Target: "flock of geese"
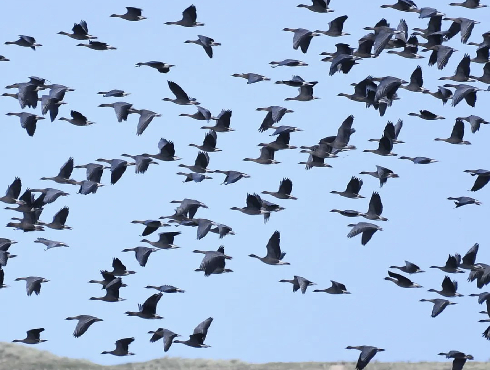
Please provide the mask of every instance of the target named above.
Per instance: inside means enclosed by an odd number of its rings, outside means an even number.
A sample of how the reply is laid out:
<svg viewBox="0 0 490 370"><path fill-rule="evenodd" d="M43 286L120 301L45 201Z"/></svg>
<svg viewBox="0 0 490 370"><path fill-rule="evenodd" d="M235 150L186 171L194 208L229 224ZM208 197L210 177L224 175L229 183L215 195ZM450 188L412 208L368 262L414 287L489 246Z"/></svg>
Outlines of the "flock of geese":
<svg viewBox="0 0 490 370"><path fill-rule="evenodd" d="M309 157L300 163L307 170L326 171L358 148L350 142L358 119L348 113L350 104L360 103L384 116L403 103L406 94L425 94L428 99L438 99L447 111L461 103L475 108L490 81L490 32L483 33L483 42L475 42L474 27L482 22L477 9L487 7L476 0L448 4L473 10L474 18L450 17L432 7L418 7L412 0L401 0L381 6L400 12L380 12L382 19L374 25L362 27L368 32L354 47L342 41L350 26L347 15L335 16L329 0L315 0L298 6L327 19L328 29L284 28L292 37L293 55L307 54L310 45L328 37L336 39L335 49L321 53L331 76L361 69L366 58L385 59L387 54L415 60L409 81L391 76L370 76L367 70L363 79L353 85L354 93L339 92L337 100L346 117L333 135L321 138L314 145L292 146L289 141L304 128L280 124L281 120L295 111L278 105L255 108L264 113L262 123L256 127L260 133L268 132L274 141L259 143L259 157L246 157L242 161L255 162L248 174L240 171L238 161L234 170L210 169L211 157L220 155L219 142L229 140L240 147L240 138L227 133L242 130L235 125L231 109L224 109L215 116L187 93L193 87L175 82L171 76L174 66L168 60L136 62L135 67L152 67L155 79L168 74L167 85L172 95L162 98L163 102L192 107L195 113L181 113L180 116L203 122L201 129L207 130L201 143L189 143L198 150L195 159L178 157L179 148L167 137L159 139L157 153L121 154L119 158L99 158L90 163L78 164L72 156L61 166L57 175L39 179L58 183L63 190L53 187L39 188L21 181L23 168L14 177L0 201L8 204L7 209L18 212L23 217L15 217L5 226L36 235L35 243L43 244L47 249L69 247L67 243L37 236L40 231L73 229L67 224L71 210L66 206L56 211L50 223L43 215L45 209L55 210L54 204L72 194L75 186L79 194L99 197L103 173L110 172L110 184L117 187L128 169L134 166L136 175L158 170L163 163L176 161L184 183L200 183L221 175L223 187L260 175L256 168L281 163L281 150L298 150ZM82 127L94 125L85 114L70 106L70 119L64 110L65 100L76 88L52 82L43 77L27 76L25 81L10 81L3 96L17 100L21 110L4 113L20 121L21 128L35 141L40 120L63 121ZM173 214L153 219L130 221L142 225L142 236L159 234L156 240L142 239L148 246L125 248L122 252L133 252L139 267L145 267L152 253L180 248L175 241L187 226L195 227L198 241L213 233L221 239L235 235L233 227L214 220L197 217L209 206L197 199L172 200L178 205ZM359 237L363 247L376 238L375 234L390 228L388 220L383 214L383 190L393 181L403 181L396 171L397 161L390 161L390 168L379 165L375 169L354 174L343 189L330 190L331 194L350 199L370 198L366 211L333 208L330 212L355 220L360 217L366 221L348 221L347 238ZM443 298L419 299L433 304L431 316L436 318L448 307L459 303L452 300L462 296L450 275L468 273L468 280L481 290L490 282L490 265L478 260L479 243L475 243L465 254L450 255L443 266L429 266L444 272L440 289L428 289ZM248 216L262 216L265 224L278 212L287 213L288 201L301 201L301 195L294 191L292 175L279 180L278 188L236 196L236 205L229 208ZM400 118L395 124L389 120L377 138L368 140L378 147L363 150L366 154L410 160L415 164L432 165L439 160L421 156L410 157L392 152L402 153L404 119ZM131 113L138 116L136 136L143 135L151 123L163 115L149 109L140 109L125 101L130 93L115 87L111 90L97 92L103 99L112 100L108 103L101 103L99 107L113 109L118 123L129 120ZM8 272L13 257L25 258L13 239L0 238L0 288L7 288L12 281L25 281L27 296L41 295L41 287L50 282L47 277L35 276L15 277ZM112 270L101 270L102 280L89 281L102 286L105 295L89 299L113 303L121 301L120 291L137 271L129 270L121 260L125 255L113 257ZM149 332L151 343L162 339L165 353L175 342L196 348L211 347L205 341L214 317L209 317L200 322L186 340L175 339L181 336L169 329L171 322ZM89 33L88 22L83 20L74 24L71 32L61 31L57 33L78 41L72 45L88 47L86 59L98 52L117 53L117 48ZM144 287L158 291L139 304L137 311L125 311L126 315L148 320L162 320L157 306L164 295L186 292L180 288L167 284ZM470 145L466 132L476 133L489 121L474 114L456 118L448 137L433 140L456 145ZM207 276L234 272L226 265L232 258L221 245L218 249L192 251L204 255L200 264L195 270ZM263 242L263 254L248 254L265 264L277 266L295 264L286 258L279 229ZM425 272L417 265L407 260L403 266L390 266L385 279L402 288L423 288L411 278ZM319 81L305 81L295 69L293 78L275 81L275 84L298 88L298 95L284 100L306 102L321 99L313 94ZM431 76L458 56L462 57L453 76L440 77L453 83L442 83L435 92L425 88L423 74ZM207 34L205 24L199 21L197 6L191 5L182 10L182 19L164 22L166 26L194 27ZM214 49L222 44L210 36L198 35L196 39L181 41L203 47L192 58L219 58ZM76 322L73 336L79 339L95 323L105 321L97 316L81 314L65 318ZM377 353L386 350L372 345L346 346L361 351L355 369L363 370ZM125 12L109 16L132 22L151 22L153 17L137 7L127 7ZM33 35L21 35L5 44L39 51L49 40L39 43ZM490 170L469 168L466 172L475 179L471 192L482 190L490 179ZM473 360L473 356L457 350L438 353L453 361L453 370L461 370L467 360ZM129 350L134 336L116 340L114 350L100 352L117 356L135 355ZM303 294L316 283L297 274L291 279L280 279ZM28 344L45 343L44 327L29 329L25 338L12 341ZM351 294L344 283L332 280L331 285L312 291L337 295ZM232 77L245 79L247 85L270 82L272 78L256 73L234 73ZM485 306L483 322L490 322L490 292L468 294L478 297L478 303ZM369 175L379 180L379 189L369 196L362 191L365 178L359 175ZM307 67L309 63L296 59L270 61L270 67ZM407 115L428 121L447 120L443 116L424 109ZM472 45L475 56L461 53L446 43L457 36L462 44ZM483 203L469 196L450 196L456 208ZM427 21L427 28L409 28L410 22L418 17ZM1 62L17 63L8 56L10 46L2 48ZM469 70L479 64L483 64L483 75L475 78ZM398 13L403 17L396 28L389 26L388 17L393 20ZM490 341L490 325L481 335ZM76 169L85 169L87 179L82 179ZM179 226L179 231L161 231L172 226ZM13 282L10 289L19 289Z"/></svg>

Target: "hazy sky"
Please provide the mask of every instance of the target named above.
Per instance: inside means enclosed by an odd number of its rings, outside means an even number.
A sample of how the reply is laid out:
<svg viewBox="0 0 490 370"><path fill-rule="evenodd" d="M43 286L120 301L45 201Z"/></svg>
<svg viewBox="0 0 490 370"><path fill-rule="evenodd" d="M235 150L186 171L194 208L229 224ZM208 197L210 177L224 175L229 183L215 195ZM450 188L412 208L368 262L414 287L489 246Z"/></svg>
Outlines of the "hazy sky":
<svg viewBox="0 0 490 370"><path fill-rule="evenodd" d="M187 358L238 359L251 362L292 361L355 361L360 353L343 349L348 345L373 345L387 349L375 358L380 361L442 361L437 353L454 349L473 354L478 361L489 361L488 342L480 336L487 326L477 322L483 307L467 294L480 292L464 273L456 275L463 296L436 318L431 318L432 305L418 300L440 297L426 289L439 289L445 274L428 266L444 264L449 253L465 253L476 242L481 243L477 261L490 263L490 252L486 239L489 197L487 187L472 195L469 191L474 180L464 169L488 168L488 126L473 135L467 124L465 138L473 145L459 146L433 141L437 137L449 137L456 117L473 114L488 118L489 93L479 92L475 109L462 102L454 108L430 96L399 89L399 98L382 118L377 111L336 95L354 92L350 84L369 76L396 76L406 80L419 63L423 68L424 86L434 91L442 82L437 78L452 75L465 52L474 57L476 48L462 44L459 34L446 44L457 49L443 72L427 65L429 59L411 60L383 52L378 58L361 60L348 74L327 75L331 64L319 61L321 51L333 51L338 41L357 46L357 40L368 32L362 29L385 17L394 28L403 17L410 27L426 27L427 19L419 19L417 14L379 8L385 1L331 1L335 13L319 14L295 7L301 0L235 1L196 0L198 19L205 27L187 28L162 24L180 19L181 13L190 3L175 1L160 2L139 0L132 3L91 1L21 1L3 3L2 41L15 41L19 34L34 36L43 46L34 51L13 45L0 45L0 53L12 61L1 63L1 86L27 81L32 74L77 89L66 95L58 117L68 117L71 109L79 111L97 124L80 128L63 121L40 121L34 137L29 137L17 118L4 116L1 127L2 186L6 187L19 175L24 188L55 187L71 194L45 207L41 219L47 222L64 205L71 207L67 223L74 230L25 233L4 227L1 236L19 241L9 251L18 255L5 269L7 289L0 290L1 342L24 338L26 330L44 326L46 343L35 346L61 356L84 358L104 365L163 357L162 342L151 344L147 332L163 326L187 338L197 324L211 315L214 319L205 342L213 347L200 350L174 343L167 355ZM309 171L297 163L308 158L294 149L275 153L281 164L267 166L241 160L260 155L257 144L275 139L257 131L266 113L254 109L279 104L295 111L282 119L281 124L300 127L305 131L291 134L291 145L312 145L325 136L335 135L341 122L352 113L355 117L350 144L358 148L327 161L334 168L314 168ZM237 235L219 240L215 233L196 241L196 229L180 227L175 243L182 248L152 254L146 267L140 267L132 254L120 250L140 245L142 227L129 222L173 214L175 206L169 201L196 198L209 206L196 215L232 226ZM110 185L109 171L103 175L104 186L95 195L79 196L77 187L38 180L44 176L54 176L71 155L79 165L101 158L120 158L121 154L155 153L161 137L174 141L180 162L163 162L138 176L131 166L115 186ZM225 175L215 174L203 183L182 183L178 163L192 164L198 151L187 144L201 143L206 131L198 129L204 124L178 114L195 112L195 108L161 101L172 96L166 80L174 81L216 116L222 109L232 109L232 133L217 134L220 153L210 153L210 169L239 170L252 176L229 186L220 185ZM282 177L292 178L295 200L276 201L287 209L273 215L265 226L262 217L244 215L229 208L244 206L247 193L276 190ZM372 191L379 191L384 205L384 216L389 219L364 247L359 236L348 240L349 223L363 221L328 212L333 208L366 211ZM122 303L90 301L91 296L103 296L100 286L86 282L100 277L99 269L111 269L112 257L118 257L137 274L122 279L129 287L121 289ZM378 146L366 140L380 137L388 120L405 120L394 154L432 157L440 162L425 166L361 151ZM292 33L282 31L283 27L327 30L329 21L344 14L350 15L343 30L352 36L314 38L306 55L292 48ZM163 295L157 310L164 320L147 320L123 315L154 293L144 286L171 284L186 290L185 294ZM141 136L135 136L138 115L131 115L127 122L118 123L113 110L97 105L120 100L160 113ZM349 179L363 171L374 171L378 164L389 168L400 175L380 189L378 179L363 175L362 199L351 200L329 192L344 189ZM203 256L191 253L193 249L214 250L224 244L233 273L206 277L195 271ZM292 294L292 286L277 281L300 275L327 289L332 279L344 283L352 294L336 296L320 293ZM424 289L403 289L383 279L390 265L402 265L406 259L429 271L411 277ZM118 50L97 51L75 46L80 42L58 34L84 18L91 33ZM471 18L483 22L475 26L470 41L480 42L490 11L450 7L434 1L417 4L437 7L449 16ZM265 256L267 241L275 230L281 231L281 246L291 266L270 266L247 256L252 253ZM297 89L272 83L295 75L319 82L313 91L320 99L309 102L283 101L297 95ZM72 335L75 323L64 318L87 313L103 319L76 340ZM114 347L116 339L135 336L136 340L129 348L137 356L122 358L99 354ZM21 276L41 276L49 279L38 296L26 297L24 282L13 282ZM211 60L200 46L183 42L206 34L221 43ZM109 15L125 13L124 5L141 7L148 20L129 22ZM157 60L177 65L166 75L147 67L135 68L135 63ZM230 74L252 72L268 76L273 80L250 85ZM455 209L448 196L473 196L484 204ZM33 242L38 236L66 242L71 248L48 250ZM406 115L424 108L444 116L447 120L427 121ZM271 68L268 63L288 58L304 60L310 66ZM21 111L18 102L7 96L1 99L0 115ZM123 99L102 98L97 92L118 88L132 93ZM0 223L6 224L15 212L2 210ZM482 65L471 63L472 75L482 75ZM74 170L72 178L85 179L85 170Z"/></svg>

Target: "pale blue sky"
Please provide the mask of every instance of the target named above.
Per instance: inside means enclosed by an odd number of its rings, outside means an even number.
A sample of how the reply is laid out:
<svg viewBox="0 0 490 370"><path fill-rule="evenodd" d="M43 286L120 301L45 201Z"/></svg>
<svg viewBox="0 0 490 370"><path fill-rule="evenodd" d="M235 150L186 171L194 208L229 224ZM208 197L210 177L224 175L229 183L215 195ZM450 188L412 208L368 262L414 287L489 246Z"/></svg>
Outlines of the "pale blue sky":
<svg viewBox="0 0 490 370"><path fill-rule="evenodd" d="M465 137L473 146L457 146L433 141L435 137L449 137L455 117L475 114L487 119L488 93L479 93L475 109L462 102L454 108L430 96L399 90L399 98L383 117L363 105L335 95L354 92L350 84L371 76L396 76L407 80L419 62L423 68L425 87L436 90L441 76L450 76L466 51L474 57L476 48L461 44L459 34L447 44L458 49L443 72L427 65L429 53L423 60L409 60L383 52L378 59L363 60L346 75L327 76L330 64L319 61L321 51L333 51L337 41L353 45L368 32L361 29L385 18L395 27L403 17L410 28L427 26L417 15L378 7L385 1L331 1L335 13L319 14L295 7L301 0L232 2L196 0L198 20L206 26L189 29L162 23L178 20L189 3L178 1L159 2L138 0L130 3L92 1L74 2L56 1L43 2L27 1L3 3L2 41L15 41L18 34L33 35L43 46L35 50L1 44L0 53L12 61L1 63L1 86L26 81L31 74L77 89L66 95L58 117L69 117L70 108L79 111L97 124L81 128L62 121L40 121L33 138L21 129L18 118L5 116L1 126L2 188L19 175L25 188L54 187L71 193L45 208L41 219L47 220L64 205L71 207L67 223L74 230L27 233L4 228L1 235L19 241L9 250L18 256L5 267L7 289L1 289L2 342L23 338L27 329L44 327L47 342L35 347L63 356L88 359L105 365L163 357L162 343L151 344L147 332L162 326L187 337L198 323L210 316L215 317L205 342L213 347L200 350L177 344L166 354L186 358L235 359L254 362L289 361L356 361L359 352L344 350L347 345L373 345L387 349L375 358L380 361L441 361L437 353L455 349L473 354L478 361L488 361L488 342L480 336L487 326L478 323L480 306L468 294L481 291L466 281L467 274L455 275L464 296L435 319L430 317L432 305L418 302L420 298L439 298L426 289L439 289L445 273L427 267L444 263L449 253L464 253L476 242L480 242L479 262L490 261L485 235L489 198L487 187L473 195L484 204L456 209L446 197L468 195L474 180L464 169L488 168L486 146L489 139L486 125L473 136L467 124ZM355 117L352 144L359 148L328 161L334 168L306 170L297 163L308 158L296 150L276 152L277 165L265 166L241 160L259 155L258 143L272 141L268 134L257 131L265 114L254 108L280 104L296 112L285 116L280 124L302 127L303 132L291 134L291 145L312 145L325 136L334 135L341 122L352 113ZM237 234L220 240L214 233L197 242L195 228L177 228L183 233L174 240L182 249L152 253L146 268L139 267L132 253L121 253L122 249L138 246L142 227L129 221L173 214L171 200L187 198L202 200L210 209L198 211L197 216L230 225ZM195 112L195 108L161 101L171 95L166 82L171 79L216 116L222 109L231 109L233 133L218 134L219 153L211 153L210 169L239 170L252 176L229 186L220 185L225 175L212 174L213 180L183 184L177 164L192 164L198 151L187 144L203 141L202 122L178 115ZM120 158L120 154L156 153L160 137L174 141L180 162L163 162L138 176L131 166L115 186L109 185L109 171L102 176L105 186L94 195L80 196L77 187L38 180L43 176L54 176L71 155L79 165L101 158ZM384 205L384 215L388 220L365 247L358 237L347 239L348 223L361 221L328 212L333 208L366 211L372 191L379 191ZM247 193L276 190L282 177L291 177L296 201L278 201L287 210L272 214L269 222L228 209L233 206L244 207ZM89 302L89 297L103 295L99 286L86 281L99 278L99 269L111 269L112 257L117 257L138 274L122 279L130 286L121 290L124 303ZM393 151L400 155L433 157L441 162L426 166L361 151L377 147L367 139L381 137L386 122L401 118L405 122L399 138L407 143L396 145ZM344 29L352 36L314 38L306 55L292 48L292 33L281 31L284 27L326 30L331 19L348 13ZM163 295L157 312L166 319L150 321L123 315L154 293L143 286L171 284L186 290L185 294ZM353 200L330 194L330 190L343 190L352 175L374 170L376 165L386 166L400 175L380 189L378 180L364 175L363 199ZM118 123L113 110L96 106L113 101L125 101L160 114L140 137L135 136L138 115L129 116L128 122ZM233 260L226 265L235 272L206 278L196 271L202 256L190 252L195 249L214 250L222 243ZM330 279L344 283L352 294L348 296L291 293L291 285L277 282L298 274L315 282L320 289L330 286ZM429 272L412 277L425 288L408 290L383 280L390 265L401 265L406 258ZM67 30L82 19L87 20L89 32L118 50L101 52L74 46L80 42L55 33ZM295 75L319 82L313 92L322 99L309 102L284 102L284 98L296 96L296 89L272 83ZM265 245L275 229L281 231L281 246L291 266L269 266L247 256L251 253L265 256ZM481 20L469 41L480 42L490 10L468 10L425 1L418 6L436 6L450 16ZM75 323L63 318L87 313L105 320L92 326L80 339L71 337ZM122 358L99 355L102 350L112 350L115 339L134 336L137 340L129 347L137 356ZM14 278L33 275L49 279L39 296L26 297L24 282L14 282ZM200 34L222 43L210 60L200 46L184 43ZM148 20L133 22L108 17L113 13L122 14L126 5L141 7ZM135 63L157 60L177 65L166 75L147 67L135 68ZM252 72L269 76L273 81L250 85L230 74ZM38 236L66 242L71 248L43 251L43 245L32 243ZM447 118L442 121L424 121L406 114L426 108ZM305 60L310 66L270 68L268 62L290 58ZM116 87L132 93L128 97L112 100L95 94ZM21 111L17 100L2 97L0 115ZM2 210L0 224L19 214ZM72 178L85 179L85 170L74 170ZM482 65L471 64L472 74L481 75Z"/></svg>

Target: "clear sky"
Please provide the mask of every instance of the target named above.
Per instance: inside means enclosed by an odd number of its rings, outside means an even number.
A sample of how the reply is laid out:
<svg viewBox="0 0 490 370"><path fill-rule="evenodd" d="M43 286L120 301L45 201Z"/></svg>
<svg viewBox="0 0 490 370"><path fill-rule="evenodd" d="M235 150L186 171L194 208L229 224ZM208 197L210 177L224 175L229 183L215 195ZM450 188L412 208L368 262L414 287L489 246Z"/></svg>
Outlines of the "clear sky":
<svg viewBox="0 0 490 370"><path fill-rule="evenodd" d="M333 51L338 41L357 46L357 40L368 32L362 29L385 17L394 28L403 17L410 28L427 26L417 14L379 8L385 1L331 1L335 13L319 14L295 7L301 0L237 1L196 0L198 19L205 27L187 28L162 24L180 19L182 10L191 4L179 1L122 3L113 1L20 1L3 3L2 41L15 41L19 34L34 36L43 46L34 51L13 45L0 45L0 53L12 61L1 63L1 86L27 81L32 74L77 89L66 95L58 117L68 117L71 109L79 111L97 124L79 128L61 120L39 122L34 138L28 136L16 117L6 117L7 112L21 112L18 102L9 97L1 98L2 182L5 188L18 175L29 188L52 187L71 193L46 207L41 218L47 222L64 205L71 207L67 223L74 230L25 233L4 227L0 236L19 241L9 250L18 256L5 267L7 288L0 291L1 342L24 338L26 330L44 326L46 343L35 346L61 356L84 358L102 364L150 360L164 355L161 342L151 345L147 332L162 326L187 337L198 323L210 316L215 317L205 342L213 347L199 350L175 343L167 355L188 358L235 359L254 362L287 361L355 361L360 353L343 349L348 345L373 345L387 349L375 358L380 361L438 361L437 353L454 349L473 354L478 361L489 361L488 342L480 336L487 326L479 323L481 306L467 294L481 292L466 280L467 274L456 275L463 296L436 318L430 318L432 304L418 302L423 298L440 298L426 289L439 289L445 274L428 266L444 264L449 253L464 253L476 242L481 243L477 261L490 263L490 252L487 240L488 186L475 194L469 192L474 180L464 169L488 168L488 126L473 135L467 124L465 137L473 145L459 146L433 141L437 137L449 137L456 117L474 114L488 119L489 93L479 92L475 109L462 102L454 108L430 96L399 89L399 98L384 116L336 94L354 92L350 84L369 76L396 76L407 80L419 62L423 69L425 87L433 91L442 84L438 77L452 75L465 52L474 57L476 48L461 44L459 34L446 44L457 49L443 72L427 65L429 59L411 60L383 52L378 58L362 60L346 75L328 76L330 63L320 62L321 51ZM275 139L257 131L265 114L254 109L279 104L295 111L282 119L281 124L301 127L305 131L291 134L291 145L314 145L322 137L336 134L339 125L349 114L355 115L351 143L358 148L327 161L334 168L315 168L307 172L299 162L308 158L296 150L276 152L280 164L267 166L241 160L259 155L258 143ZM139 246L142 227L129 222L173 214L171 200L198 199L209 206L196 215L232 226L237 235L219 240L215 233L196 241L196 228L178 228L182 233L174 242L182 248L152 254L146 267L139 267L132 253L121 253L121 249ZM201 142L204 137L203 122L178 115L195 112L195 108L161 101L171 95L166 80L174 81L216 116L222 109L232 109L232 133L217 134L220 153L210 153L210 169L239 170L252 176L229 186L220 185L225 175L215 174L203 183L182 183L178 163L192 164L198 151L187 144ZM120 158L121 154L155 153L161 137L174 141L180 162L163 162L138 176L131 167L113 187L108 172L103 175L104 186L95 195L79 196L77 187L38 180L44 176L54 176L70 156L80 165L102 158ZM366 211L372 191L380 192L388 220L365 247L359 237L347 239L348 223L362 221L328 212L333 208ZM260 216L249 216L229 209L244 206L247 193L276 190L283 176L293 179L293 193L299 200L276 201L287 209L273 214L266 225ZM124 302L110 303L88 300L103 293L98 285L86 283L100 277L99 269L111 269L112 257L118 257L137 274L122 279L129 287L120 290ZM425 166L361 151L377 147L367 139L381 137L386 122L404 119L399 143L392 151L400 155L433 157L440 162ZM347 13L344 30L352 36L314 38L306 55L292 48L292 33L282 31L283 27L327 30L330 20ZM164 295L156 311L166 319L152 321L123 315L154 293L144 286L171 284L186 290L185 294ZM362 199L353 200L330 194L330 190L344 190L349 179L363 171L374 171L378 164L389 168L400 175L380 189L378 179L363 175ZM113 110L97 105L120 100L160 113L141 136L135 136L138 115L131 115L127 122L118 123ZM227 265L234 273L206 277L195 271L202 258L191 250L216 250L221 243L233 258ZM292 286L277 281L300 275L327 289L332 279L344 283L352 294L336 296L320 293L292 294ZM411 277L424 289L403 289L383 279L390 265L402 265L406 259L429 271ZM118 50L97 51L75 46L80 42L58 34L84 18L91 33ZM449 16L480 20L469 41L480 42L490 11L450 7L434 1L417 4L437 7ZM285 102L284 98L296 96L297 89L272 83L295 75L319 82L313 91L320 99L309 102ZM281 246L291 266L270 266L248 256L251 252L264 257L266 242L275 230L281 231ZM72 335L75 323L64 318L87 313L103 319L76 340ZM99 354L104 350L112 350L116 339L135 336L131 349L137 355L123 359ZM13 282L20 276L41 276L49 279L38 296L26 297L24 282ZM222 43L211 60L200 46L184 43L200 34ZM109 16L123 13L125 4L142 8L147 20L131 22ZM177 65L166 75L147 67L135 68L135 63L157 60ZM456 209L447 196L473 196L484 204ZM273 80L250 85L230 74L252 72L268 76ZM38 236L66 242L71 248L48 250L33 242ZM426 108L447 118L441 121L425 121L407 114ZM270 68L270 60L301 59L310 66ZM97 92L118 88L132 93L123 99L102 98ZM7 210L0 212L0 225L19 215ZM471 63L471 74L481 76L482 65ZM85 170L74 170L72 178L85 179Z"/></svg>

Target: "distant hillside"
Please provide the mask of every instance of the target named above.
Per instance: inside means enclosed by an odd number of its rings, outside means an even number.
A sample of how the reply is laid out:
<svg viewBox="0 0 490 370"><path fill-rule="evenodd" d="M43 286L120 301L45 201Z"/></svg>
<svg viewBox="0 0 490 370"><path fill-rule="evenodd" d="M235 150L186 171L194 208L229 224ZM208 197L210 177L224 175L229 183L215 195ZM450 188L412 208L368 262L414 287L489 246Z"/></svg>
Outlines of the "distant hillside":
<svg viewBox="0 0 490 370"><path fill-rule="evenodd" d="M353 363L331 363L313 362L291 363L275 363L257 364L247 363L236 360L211 360L199 359L195 360L176 358L164 358L141 363L131 363L115 366L102 366L86 361L56 356L46 351L40 351L34 348L8 343L0 343L0 370L63 370L67 369L76 370L191 370L320 370L353 370L355 367ZM448 362L392 363L385 363L373 362L368 365L367 370L450 370L452 365ZM464 370L489 370L489 363L468 361L465 366Z"/></svg>

